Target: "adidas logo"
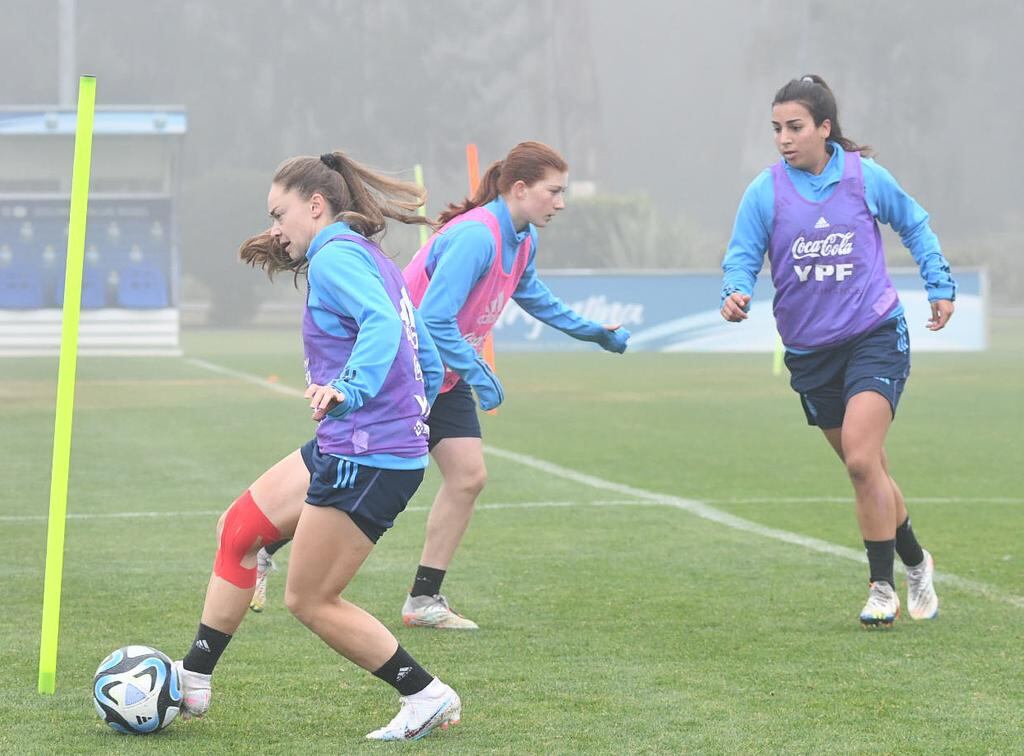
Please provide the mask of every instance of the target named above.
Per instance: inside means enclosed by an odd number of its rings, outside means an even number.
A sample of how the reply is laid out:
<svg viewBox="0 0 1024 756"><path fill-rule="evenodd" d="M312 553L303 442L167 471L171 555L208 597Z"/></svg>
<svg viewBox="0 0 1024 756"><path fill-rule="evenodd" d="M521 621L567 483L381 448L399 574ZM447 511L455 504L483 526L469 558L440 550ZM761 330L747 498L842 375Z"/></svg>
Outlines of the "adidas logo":
<svg viewBox="0 0 1024 756"><path fill-rule="evenodd" d="M819 229L828 228L831 226L826 219L822 215L815 224L814 228Z"/></svg>
<svg viewBox="0 0 1024 756"><path fill-rule="evenodd" d="M197 648L207 653L211 653L211 650L207 642L207 641L201 639L196 641L194 645Z"/></svg>
<svg viewBox="0 0 1024 756"><path fill-rule="evenodd" d="M483 314L478 319L477 323L481 325L487 325L496 323L504 308L505 304L505 294L500 292L497 297L488 303Z"/></svg>
<svg viewBox="0 0 1024 756"><path fill-rule="evenodd" d="M399 682L405 678L412 670L411 666L400 667L400 668L396 676L396 682Z"/></svg>

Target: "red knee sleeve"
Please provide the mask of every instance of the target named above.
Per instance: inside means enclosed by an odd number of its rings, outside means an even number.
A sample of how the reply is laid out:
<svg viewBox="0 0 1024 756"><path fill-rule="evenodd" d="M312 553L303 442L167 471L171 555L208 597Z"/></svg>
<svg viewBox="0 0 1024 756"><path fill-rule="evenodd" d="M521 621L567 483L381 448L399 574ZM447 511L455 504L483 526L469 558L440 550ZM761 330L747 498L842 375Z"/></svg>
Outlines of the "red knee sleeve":
<svg viewBox="0 0 1024 756"><path fill-rule="evenodd" d="M214 574L240 588L247 589L254 587L256 580L256 567L244 568L241 562L260 538L262 545L268 545L280 540L280 532L266 517L256 504L249 489L230 506L225 518L214 566Z"/></svg>

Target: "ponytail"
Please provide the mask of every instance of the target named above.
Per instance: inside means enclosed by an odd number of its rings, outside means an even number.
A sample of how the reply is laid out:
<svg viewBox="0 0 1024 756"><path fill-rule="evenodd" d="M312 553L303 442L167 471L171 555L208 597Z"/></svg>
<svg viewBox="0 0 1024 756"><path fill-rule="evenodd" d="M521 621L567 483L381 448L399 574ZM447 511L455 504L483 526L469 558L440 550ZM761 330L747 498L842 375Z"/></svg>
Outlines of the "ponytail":
<svg viewBox="0 0 1024 756"><path fill-rule="evenodd" d="M489 166L481 179L473 196L465 198L461 204L450 203L444 211L439 216L437 223L441 226L455 217L494 200L500 192L499 187L502 166L504 161L498 160Z"/></svg>
<svg viewBox="0 0 1024 756"><path fill-rule="evenodd" d="M286 270L294 272L296 287L298 276L304 271L308 261L304 258L298 261L292 260L276 239L268 230L244 240L239 249L239 256L241 260L254 268L258 268L265 271L271 280L277 272Z"/></svg>
<svg viewBox="0 0 1024 756"><path fill-rule="evenodd" d="M439 216L437 224L443 225L455 217L494 200L498 195L507 193L517 181L521 180L529 187L543 179L545 173L549 168L562 172L568 171L568 163L554 149L540 142L528 141L516 145L508 154L505 159L494 162L488 167L472 197L468 197L460 204L451 203Z"/></svg>
<svg viewBox="0 0 1024 756"><path fill-rule="evenodd" d="M316 193L322 194L334 213L334 220L346 222L358 233L368 238L383 236L386 230L386 218L405 224L432 225L431 221L417 214L416 210L426 202L426 191L414 183L394 179L360 164L340 151L332 151L319 157L303 156L292 158L281 164L275 173L273 181L287 191L294 190L306 199Z"/></svg>
<svg viewBox="0 0 1024 756"><path fill-rule="evenodd" d="M826 119L830 121L831 129L829 140L837 143L847 152L858 152L867 158L875 154L870 146L861 146L843 135L838 118L838 108L833 92L821 76L814 74L809 74L797 79L791 80L777 92L772 102L772 106L787 102L798 102L808 109L816 126L820 126Z"/></svg>
<svg viewBox="0 0 1024 756"><path fill-rule="evenodd" d="M410 225L433 225L430 221L415 212L426 202L426 190L416 184L391 178L370 169L353 160L343 153L338 151L327 154L333 157L331 163L337 166L334 170L341 175L349 191L351 199L351 209L340 208L335 219L348 223L352 228L368 238L386 233L386 218Z"/></svg>
<svg viewBox="0 0 1024 756"><path fill-rule="evenodd" d="M353 160L342 152L333 150L318 157L301 156L288 159L277 168L272 181L286 191L294 191L306 200L316 192L323 196L333 214L333 220L347 223L353 230L369 239L382 237L386 230L386 220L391 219L406 224L421 224L433 227L432 222L415 211L425 203L426 191L416 184L388 177ZM296 280L308 267L308 259L292 260L268 230L247 239L240 247L239 256L245 263L266 271L271 279L279 271L293 271Z"/></svg>

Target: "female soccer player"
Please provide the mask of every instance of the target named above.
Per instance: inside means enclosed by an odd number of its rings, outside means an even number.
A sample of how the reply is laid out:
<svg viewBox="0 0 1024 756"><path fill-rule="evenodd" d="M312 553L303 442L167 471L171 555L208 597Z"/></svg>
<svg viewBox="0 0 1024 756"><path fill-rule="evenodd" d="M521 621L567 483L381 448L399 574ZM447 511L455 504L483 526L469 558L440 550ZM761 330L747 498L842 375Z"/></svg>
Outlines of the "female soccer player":
<svg viewBox="0 0 1024 756"><path fill-rule="evenodd" d="M564 197L568 182L568 164L553 148L534 141L516 145L505 158L490 165L473 197L450 207L438 218L443 227L420 249L404 271L408 287L446 367L445 381L431 411L430 450L443 479L429 515L421 561L401 614L405 624L446 629L477 629L477 624L452 611L441 591L443 578L470 521L476 501L486 481L480 426L473 400L474 392L482 410L496 408L503 400L503 389L497 377L480 355L483 343L511 298L529 314L575 338L595 342L608 351L623 353L630 333L617 325L603 325L582 318L558 299L538 277L535 268L537 229L545 227L565 206Z"/></svg>
<svg viewBox="0 0 1024 756"><path fill-rule="evenodd" d="M915 538L900 488L889 474L884 441L910 370L909 336L902 307L886 270L878 220L897 230L919 267L931 305L930 331L942 330L953 313L956 286L925 212L879 164L868 158L869 148L859 146L842 134L833 93L820 76L812 75L788 82L774 97L771 120L781 161L763 172L746 188L724 260L722 316L731 323L746 320L754 284L767 249L775 289L774 312L794 390L799 393L808 423L819 427L846 467L854 489L858 522L869 560L869 594L859 620L866 627L890 627L901 611L894 585L894 550L907 567L909 613L915 619L931 619L938 613L938 600L933 587L934 560Z"/></svg>
<svg viewBox="0 0 1024 756"><path fill-rule="evenodd" d="M394 687L401 696L401 710L389 724L366 735L375 740L413 740L460 720L461 702L456 692L423 669L376 618L339 596L420 484L428 458L426 417L444 375L428 330L416 314L399 270L371 239L384 232L387 217L405 223L422 222L413 212L425 199L419 187L375 174L338 151L319 157L294 157L278 167L267 199L272 229L242 246L242 257L271 273L284 269L308 276L308 290L303 329L308 399L317 425L315 438L274 465L228 508L218 524L218 549L197 635L180 666L185 715L201 716L210 708L212 670L241 621L253 594L258 548L295 534L286 587L285 602L296 617L339 653Z"/></svg>
<svg viewBox="0 0 1024 756"><path fill-rule="evenodd" d="M488 167L473 198L448 207L438 220L443 226L414 257L404 271L408 287L446 366L445 381L430 413L430 451L442 475L442 483L429 514L421 560L401 613L404 624L442 629L477 629L477 624L452 610L441 590L443 578L471 519L476 501L486 482L480 426L472 393L485 411L499 406L504 396L500 381L480 355L482 345L510 299L539 320L581 340L592 341L611 352L624 353L629 336L628 330L583 319L552 294L535 272L537 229L545 227L565 206L568 164L553 148L537 142L524 142L514 147L505 159ZM251 608L260 612L264 605L267 577L274 564L269 556L282 544L275 544L259 553L258 584Z"/></svg>

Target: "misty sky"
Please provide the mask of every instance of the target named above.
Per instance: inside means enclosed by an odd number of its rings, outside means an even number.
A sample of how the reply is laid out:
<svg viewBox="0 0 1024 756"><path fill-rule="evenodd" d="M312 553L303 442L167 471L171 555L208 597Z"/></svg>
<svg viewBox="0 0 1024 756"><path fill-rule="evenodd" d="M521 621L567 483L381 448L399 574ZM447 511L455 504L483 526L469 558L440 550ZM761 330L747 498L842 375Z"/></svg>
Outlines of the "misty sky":
<svg viewBox="0 0 1024 756"><path fill-rule="evenodd" d="M823 0L720 2L528 0L514 4L457 0L359 2L327 0L229 0L213 3L190 0L78 0L76 26L77 70L98 76L99 105L180 103L188 109L191 129L183 145L183 233L193 248L205 238L227 247L265 223L265 187L275 165L290 155L343 147L367 163L399 172L425 165L433 212L465 192L464 144L476 141L485 164L522 139L547 140L567 155L573 179L592 180L603 194L649 196L661 217L685 220L716 248L724 248L741 193L759 171L775 160L769 123L771 97L786 80L812 71L823 76L836 92L844 133L876 148L879 160L928 211L952 261L978 262L1024 240L1024 218L1016 192L1018 153L1013 142L1024 106L1019 95L1024 7L1013 2L827 2ZM4 0L0 48L8 74L0 83L0 105L54 103L57 99L57 0L24 3Z"/></svg>

